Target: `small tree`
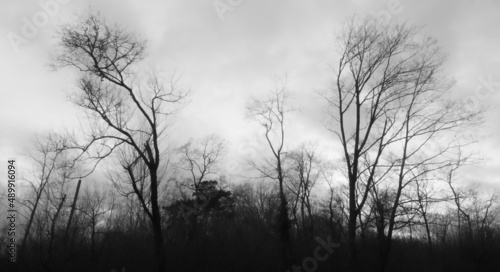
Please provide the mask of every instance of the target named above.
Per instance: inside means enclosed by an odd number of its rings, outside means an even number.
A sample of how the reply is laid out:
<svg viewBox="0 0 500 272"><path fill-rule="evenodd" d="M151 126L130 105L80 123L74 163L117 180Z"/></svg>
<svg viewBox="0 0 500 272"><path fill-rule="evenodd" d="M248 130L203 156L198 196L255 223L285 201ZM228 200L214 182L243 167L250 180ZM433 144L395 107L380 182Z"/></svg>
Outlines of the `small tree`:
<svg viewBox="0 0 500 272"><path fill-rule="evenodd" d="M97 188L92 191L88 188L85 191L81 201L77 210L83 214L86 218L86 225L89 229L90 235L90 250L91 262L95 264L96 258L96 244L98 231L97 227L101 220L103 220L105 215L109 212L114 209L114 201L113 196L109 194L107 190L101 191ZM106 203L106 200L111 197L110 203Z"/></svg>
<svg viewBox="0 0 500 272"><path fill-rule="evenodd" d="M308 233L308 237L310 238L314 237L314 222L311 199L312 198L311 193L313 188L320 176L321 171L320 164L316 150L316 148L310 146L302 145L298 150L294 151L289 154L290 159L289 166L289 175L287 185L294 195L296 199L294 206L295 207L300 203L300 209L303 232ZM307 211L308 220L306 220L305 213ZM292 209L296 212L296 208ZM307 223L309 227L305 227Z"/></svg>
<svg viewBox="0 0 500 272"><path fill-rule="evenodd" d="M178 151L181 157L178 166L182 169L188 172L191 188L195 192L199 190L199 184L211 175L216 174L217 170L217 165L226 153L226 141L220 137L213 135L209 135L197 141L190 140L179 148Z"/></svg>

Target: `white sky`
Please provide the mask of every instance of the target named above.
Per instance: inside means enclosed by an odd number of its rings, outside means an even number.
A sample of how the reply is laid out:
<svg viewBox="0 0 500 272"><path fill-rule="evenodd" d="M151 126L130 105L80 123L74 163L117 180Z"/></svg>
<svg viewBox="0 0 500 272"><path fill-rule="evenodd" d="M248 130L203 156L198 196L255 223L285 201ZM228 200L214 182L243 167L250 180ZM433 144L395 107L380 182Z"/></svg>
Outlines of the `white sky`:
<svg viewBox="0 0 500 272"><path fill-rule="evenodd" d="M0 157L2 161L17 156L16 152L23 147L34 133L57 127L74 126L78 110L65 97L74 87L74 72L67 70L52 72L47 66L54 49L55 25L66 22L90 6L99 11L107 18L143 34L149 41L149 56L146 62L153 66L160 66L166 70L175 69L182 74L182 82L192 90L191 103L178 115L173 134L179 143L187 141L189 137L200 137L214 132L229 140L233 158L248 153L257 134L250 122L244 119L244 106L249 96L263 94L273 86L273 78L288 72L290 85L303 105L313 110L290 125L291 147L303 141L318 141L325 153L332 153L337 139L323 128L316 112L316 92L327 89L332 78L328 66L335 62L334 36L341 22L355 13L362 14L392 10L391 20L408 20L412 23L426 25L424 32L437 38L445 53L450 53L446 71L458 80L453 93L458 97L474 96L474 90L481 87L480 78L492 79L494 92L479 102L498 107L488 113L484 130L479 132L488 136L478 148L486 159L485 164L472 169L467 176L471 181L480 181L499 187L500 183L500 125L496 117L500 114L500 54L496 53L500 45L500 33L497 28L500 23L500 1L426 0L422 1L400 0L394 9L387 10L393 0L355 0L349 1L307 0L243 0L221 19L213 5L213 0L123 1L114 0L88 1L68 0L55 11L48 24L39 28L37 33L15 52L8 38L10 32L22 36L23 18L30 20L43 10L37 0L0 1L0 73L1 77L0 98ZM5 167L0 166L2 176ZM40 1L58 3L52 0Z"/></svg>

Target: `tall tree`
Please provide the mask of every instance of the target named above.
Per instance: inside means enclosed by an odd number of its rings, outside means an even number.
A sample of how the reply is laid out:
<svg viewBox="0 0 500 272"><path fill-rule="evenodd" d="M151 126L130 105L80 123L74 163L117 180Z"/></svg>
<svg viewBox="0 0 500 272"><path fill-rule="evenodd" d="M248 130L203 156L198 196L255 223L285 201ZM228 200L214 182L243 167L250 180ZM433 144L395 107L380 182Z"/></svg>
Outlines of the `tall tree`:
<svg viewBox="0 0 500 272"><path fill-rule="evenodd" d="M76 68L81 74L77 84L79 89L71 98L72 102L84 109L92 126L86 131L87 141L81 148L98 160L110 155L115 149L124 150L127 157L121 157L120 161L139 199L143 197L135 185L139 182L138 171L143 174L142 178L150 186L145 186L150 200L150 207L143 206L150 220L154 237L154 248L156 255L158 271L166 271L166 260L162 230L162 224L159 201L159 187L164 169L164 154L165 148L161 139L165 136L166 122L187 94L178 85L178 77L172 76L166 84L154 72L144 80L139 72L139 62L145 58L146 42L137 35L117 25L108 24L99 14L90 12L76 23L63 26L60 32L60 52L57 58L56 66L61 67L67 66Z"/></svg>
<svg viewBox="0 0 500 272"><path fill-rule="evenodd" d="M453 82L440 75L442 65L445 60L435 40L420 34L420 28L408 26L404 24L379 24L375 18L370 17L363 20L354 17L346 23L345 28L338 39L340 58L334 72L335 80L330 95L324 95L330 107L332 119L336 121L327 127L338 136L343 149L343 157L347 174L349 193L349 213L348 232L351 264L355 269L356 259L356 239L357 221L371 191L377 184L388 183L395 194L390 200L390 209L388 217L386 242L383 246L382 271L391 247L391 239L395 226L396 211L400 208L402 191L407 185L418 177L409 174L422 164L435 165L427 171L439 169L447 165L446 160L440 160L445 153L459 145L455 137L449 137L447 143L442 138L446 133L458 128L475 122L480 113L467 113L460 108L458 103L450 102L447 96ZM441 147L433 150L428 146L435 140L443 140L436 145Z"/></svg>
<svg viewBox="0 0 500 272"><path fill-rule="evenodd" d="M280 204L278 216L280 240L282 249L283 269L286 269L291 263L290 240L290 222L288 214L289 207L285 191L285 162L286 158L285 141L285 126L287 114L291 111L289 103L289 93L285 81L277 86L269 97L264 99L260 99L254 98L247 106L247 113L248 117L259 123L263 129L265 138L272 155L270 158L265 158L265 163L259 164L255 162L251 162L256 170L257 169L265 178L269 178L277 181L279 186L279 192Z"/></svg>

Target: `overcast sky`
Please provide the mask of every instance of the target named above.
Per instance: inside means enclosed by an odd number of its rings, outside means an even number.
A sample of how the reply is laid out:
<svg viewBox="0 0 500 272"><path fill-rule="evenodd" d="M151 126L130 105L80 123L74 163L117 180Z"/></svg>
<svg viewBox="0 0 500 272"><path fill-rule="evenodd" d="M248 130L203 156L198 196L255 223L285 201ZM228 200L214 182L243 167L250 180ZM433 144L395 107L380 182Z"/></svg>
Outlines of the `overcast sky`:
<svg viewBox="0 0 500 272"><path fill-rule="evenodd" d="M360 0L344 1L310 0L219 0L120 1L116 0L86 1L68 0L40 0L41 4L50 2L50 23L44 25L44 8L35 0L0 0L0 73L1 77L0 136L0 153L2 161L15 156L34 133L65 126L75 126L78 110L65 97L74 87L75 74L71 70L50 71L47 65L54 50L56 25L72 21L76 13L86 10L90 6L110 20L142 34L149 42L148 57L145 62L166 71L174 69L182 74L182 83L193 91L188 105L178 116L172 130L173 136L180 144L190 137L200 137L214 132L228 139L233 157L247 153L257 132L248 120L244 119L244 106L250 96L262 94L272 88L274 78L287 73L291 89L308 110L290 126L291 145L306 141L317 141L326 153L333 152L337 139L322 127L320 118L311 118L316 116L317 91L326 90L333 78L328 66L336 60L334 41L336 32L343 21L354 14L388 14L391 20L408 20L411 24L425 25L424 32L436 38L444 51L450 55L445 70L458 81L452 92L459 100L471 96L484 105L496 107L488 113L484 131L478 132L488 136L478 147L486 159L485 164L474 168L467 176L471 181L481 181L498 187L500 183L500 123L497 119L500 113L500 55L497 50L500 46L500 1L431 0L419 1ZM37 31L28 38L22 31L28 21L32 22L38 20ZM215 9L214 4L225 5L232 5L229 10ZM12 41L13 37L23 40L21 44ZM477 96L475 90L483 90Z"/></svg>

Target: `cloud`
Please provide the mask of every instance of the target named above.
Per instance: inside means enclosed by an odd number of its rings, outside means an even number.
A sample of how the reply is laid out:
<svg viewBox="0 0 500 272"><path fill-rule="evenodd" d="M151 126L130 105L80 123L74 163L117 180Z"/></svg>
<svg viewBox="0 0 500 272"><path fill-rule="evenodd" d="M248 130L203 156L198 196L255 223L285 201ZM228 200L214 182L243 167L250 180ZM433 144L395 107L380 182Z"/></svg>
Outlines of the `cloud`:
<svg viewBox="0 0 500 272"><path fill-rule="evenodd" d="M141 34L149 40L148 63L168 69L175 69L182 74L182 82L193 91L190 104L178 115L175 134L186 138L215 132L232 139L237 146L242 140L238 140L247 127L243 114L245 101L249 96L261 94L270 88L276 75L289 74L295 93L314 108L317 102L313 98L316 91L328 88L332 73L327 66L335 61L334 37L340 23L354 13L365 14L386 9L388 1L329 1L325 0L307 1L299 0L281 1L248 0L237 6L221 21L210 0L202 1L123 1L114 0L81 2L74 0L61 7L60 14L52 19L54 24L62 22L91 6L102 13L109 21L118 23ZM54 26L48 25L18 54L13 54L6 37L7 32L22 28L22 17L30 17L40 9L36 2L25 0L1 2L0 30L4 38L0 44L2 59L0 73L5 77L1 91L2 97L10 102L0 109L2 125L13 121L4 117L13 115L27 128L45 129L62 122L69 124L76 111L65 99L64 95L74 87L70 77L75 74L64 70L52 74L45 66L54 50ZM500 39L495 34L499 19L496 13L500 4L493 0L474 3L467 1L418 1L401 0L403 11L393 16L394 20L408 20L412 23L428 25L424 31L434 36L449 54L447 72L458 77L457 93L463 96L471 93L479 76L500 78L500 74L495 74L498 67ZM303 118L295 131L308 130L312 138L319 138L331 145L336 138L328 135L320 125L312 125ZM497 138L500 127L494 119L490 126ZM491 140L491 150L498 150L498 138Z"/></svg>

